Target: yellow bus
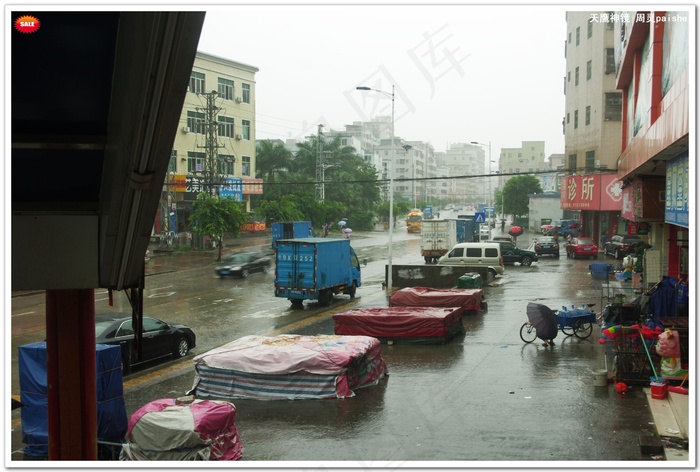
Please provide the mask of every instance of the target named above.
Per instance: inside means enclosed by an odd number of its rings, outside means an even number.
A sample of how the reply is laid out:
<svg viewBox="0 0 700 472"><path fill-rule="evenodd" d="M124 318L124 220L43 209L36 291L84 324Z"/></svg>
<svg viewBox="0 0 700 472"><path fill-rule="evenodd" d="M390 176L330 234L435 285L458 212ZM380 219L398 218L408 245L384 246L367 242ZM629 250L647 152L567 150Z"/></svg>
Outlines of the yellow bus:
<svg viewBox="0 0 700 472"><path fill-rule="evenodd" d="M412 209L408 214L406 220L407 228L407 232L414 232L421 233L421 225L423 218L423 212L419 209Z"/></svg>

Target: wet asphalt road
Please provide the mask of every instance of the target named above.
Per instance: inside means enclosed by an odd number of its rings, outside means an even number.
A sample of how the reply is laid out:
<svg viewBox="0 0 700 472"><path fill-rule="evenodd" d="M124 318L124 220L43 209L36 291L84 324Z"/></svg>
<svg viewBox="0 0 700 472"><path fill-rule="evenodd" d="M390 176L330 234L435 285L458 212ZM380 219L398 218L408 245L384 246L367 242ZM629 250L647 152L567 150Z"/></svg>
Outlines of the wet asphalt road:
<svg viewBox="0 0 700 472"><path fill-rule="evenodd" d="M354 398L313 401L233 401L238 411L236 424L244 447L243 461L270 461L270 466L294 465L289 461L328 466L338 461L353 467L421 465L436 461L438 466L481 465L488 461L500 466L529 466L544 460L550 465L563 460L567 466L601 465L605 461L648 461L652 459L640 452L639 437L656 431L642 387L631 387L627 395L619 397L612 386L594 388L592 370L605 367L605 351L612 360L612 346L598 344L599 332L597 325L591 337L584 340L559 334L554 347L523 343L518 332L526 318L525 307L530 300L556 308L562 305L593 303L601 309L601 289L588 272L590 261L566 259L563 251L560 259L544 257L530 267L508 266L505 273L484 289L489 311L463 317L465 333L442 345L382 344L382 353L390 374L378 384L357 390ZM231 281L225 290L236 294L227 302L205 303L218 295L197 295L197 284L179 294L176 304L163 302L162 310L171 313L169 319L205 306L196 325L199 346L186 359L145 367L125 379L125 401L129 415L151 399L182 396L193 384L192 356L245 334L333 334L332 314L355 307L346 296L338 296L327 311L308 303L302 312L291 310L287 301L272 297L271 274L258 274L243 281ZM369 261L363 272L363 285L358 291L357 306L388 306L387 294L381 290L387 236L381 232L354 236L352 243L360 258ZM212 273L211 261L188 255L189 263L162 260L162 268L154 255L150 269L157 272L146 281L155 293L166 293L168 286L179 286L179 274L186 273L188 281L206 277L205 286L213 284ZM394 236L394 264L421 263L418 237L398 230ZM229 338L215 314L236 312L235 337ZM242 291L261 303L252 310L242 303ZM21 448L15 433L12 442L13 452ZM527 240L521 236L517 245L527 247ZM16 451L12 460L21 460Z"/></svg>

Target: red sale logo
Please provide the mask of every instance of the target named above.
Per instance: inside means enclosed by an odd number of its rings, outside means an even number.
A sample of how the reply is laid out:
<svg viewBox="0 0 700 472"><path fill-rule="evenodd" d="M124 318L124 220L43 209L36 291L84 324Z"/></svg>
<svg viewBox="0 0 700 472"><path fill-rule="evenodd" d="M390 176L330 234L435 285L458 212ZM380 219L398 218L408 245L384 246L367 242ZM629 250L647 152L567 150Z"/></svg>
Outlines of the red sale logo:
<svg viewBox="0 0 700 472"><path fill-rule="evenodd" d="M40 22L37 18L33 16L26 15L20 17L15 20L14 25L17 30L22 33L33 33L37 31L40 26Z"/></svg>

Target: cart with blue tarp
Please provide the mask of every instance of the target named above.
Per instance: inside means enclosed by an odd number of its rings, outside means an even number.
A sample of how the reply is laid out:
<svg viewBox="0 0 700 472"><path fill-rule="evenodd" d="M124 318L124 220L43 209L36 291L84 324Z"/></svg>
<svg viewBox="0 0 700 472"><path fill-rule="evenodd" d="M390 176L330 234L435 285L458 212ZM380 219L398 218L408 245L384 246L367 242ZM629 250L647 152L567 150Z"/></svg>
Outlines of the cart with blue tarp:
<svg viewBox="0 0 700 472"><path fill-rule="evenodd" d="M121 362L121 347L96 343L96 382L98 454L101 459L112 459L119 454L120 445L124 440L127 431L128 421L123 393L123 384ZM23 405L21 412L21 420L25 455L30 457L48 457L48 398L47 394L46 341L19 346L19 369L20 399Z"/></svg>
<svg viewBox="0 0 700 472"><path fill-rule="evenodd" d="M574 335L581 339L586 339L591 335L593 328L593 324L597 322L596 313L592 311L593 304L584 305L580 308L573 308L569 309L565 307L556 312L556 318L559 328L564 334L569 336Z"/></svg>

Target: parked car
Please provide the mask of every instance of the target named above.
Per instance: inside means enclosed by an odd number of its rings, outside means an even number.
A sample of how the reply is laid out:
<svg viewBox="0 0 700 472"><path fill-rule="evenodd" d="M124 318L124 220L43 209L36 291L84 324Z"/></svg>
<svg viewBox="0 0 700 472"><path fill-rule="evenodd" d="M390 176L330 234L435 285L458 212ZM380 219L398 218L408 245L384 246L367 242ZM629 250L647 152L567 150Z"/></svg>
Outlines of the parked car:
<svg viewBox="0 0 700 472"><path fill-rule="evenodd" d="M491 229L485 224L484 224L480 226L479 231L479 239L482 241L487 241L491 239Z"/></svg>
<svg viewBox="0 0 700 472"><path fill-rule="evenodd" d="M580 237L578 238L572 238L566 245L565 249L567 257L574 257L572 258L582 257L597 258L598 252L598 247L591 238Z"/></svg>
<svg viewBox="0 0 700 472"><path fill-rule="evenodd" d="M143 317L143 325L141 357L138 361L135 349L135 339L131 313L101 313L95 315L95 327L96 343L115 345L121 345L123 372L129 374L133 365L167 356L178 358L183 357L196 346L196 335L188 326L168 323L158 319L146 316Z"/></svg>
<svg viewBox="0 0 700 472"><path fill-rule="evenodd" d="M492 238L492 241L499 242L503 241L508 242L513 242L513 241L512 237L508 236L496 236Z"/></svg>
<svg viewBox="0 0 700 472"><path fill-rule="evenodd" d="M634 252L634 246L638 243L643 242L640 236L632 235L613 235L606 243L604 247L604 253L607 254L612 255L617 259L621 259Z"/></svg>
<svg viewBox="0 0 700 472"><path fill-rule="evenodd" d="M270 269L271 262L270 258L261 252L246 252L244 253L237 253L229 256L223 259L221 264L216 269L217 275L222 278L229 276L237 276L245 278L252 272L266 272Z"/></svg>
<svg viewBox="0 0 700 472"><path fill-rule="evenodd" d="M533 250L538 256L545 255L552 255L558 258L560 254L559 253L560 248L559 244L554 237L548 236L543 236L535 239L533 246Z"/></svg>
<svg viewBox="0 0 700 472"><path fill-rule="evenodd" d="M491 277L504 274L505 270L500 248L500 244L496 243L477 242L457 243L449 252L438 260L438 265L455 265L473 267L486 267Z"/></svg>
<svg viewBox="0 0 700 472"><path fill-rule="evenodd" d="M503 259L504 265L512 265L516 263L526 266L530 266L534 262L538 262L538 257L535 252L518 248L512 241L499 241L494 239L493 241L487 241L497 243L501 246L501 255Z"/></svg>

